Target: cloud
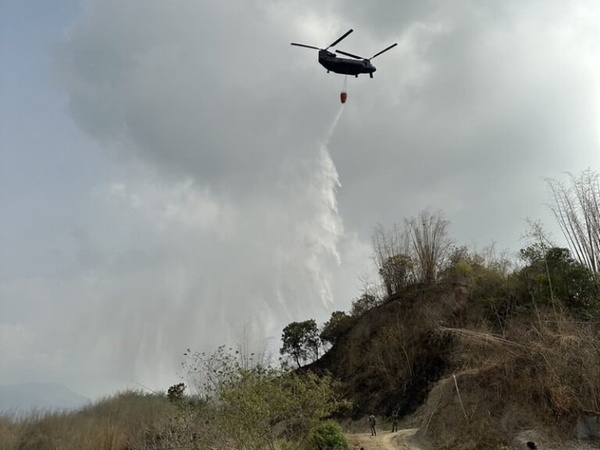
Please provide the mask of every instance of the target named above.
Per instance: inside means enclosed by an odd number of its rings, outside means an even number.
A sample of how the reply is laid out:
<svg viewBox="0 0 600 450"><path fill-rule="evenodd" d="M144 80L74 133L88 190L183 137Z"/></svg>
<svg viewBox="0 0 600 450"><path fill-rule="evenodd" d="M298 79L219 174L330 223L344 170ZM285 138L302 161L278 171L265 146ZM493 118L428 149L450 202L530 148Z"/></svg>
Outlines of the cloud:
<svg viewBox="0 0 600 450"><path fill-rule="evenodd" d="M232 2L225 5L214 2L180 1L176 7L158 1L128 1L123 4L112 2L89 2L84 18L73 28L69 42L62 55L62 64L74 117L91 135L103 141L117 143L121 157L138 156L159 166L164 173L170 171L175 177L190 176L201 182L216 184L222 189L237 189L236 194L248 191L248 183L252 184L251 190L264 179L268 187L282 164L301 155L299 151L308 143L314 144L315 134L306 134L305 129L323 129L316 123L328 121L326 112L315 110L313 120L307 120L294 104L303 98L294 72L288 40L281 41L283 24L290 12L273 10L269 2Z"/></svg>
<svg viewBox="0 0 600 450"><path fill-rule="evenodd" d="M27 300L29 305L20 309L7 308L8 319L32 321L29 312L34 312L36 331L60 346L62 356L72 363L78 361L80 378L70 380L89 389L91 375L101 385L140 381L155 387L173 377L182 353L188 347L210 350L223 343L236 344L248 333L255 346L264 338L278 335L281 324L322 314L333 305L332 281L340 263L339 245L343 230L336 208L335 191L338 187L337 174L325 147L305 149L310 156L291 173L284 173L272 195L232 202L214 195L188 178L177 183L163 182L147 173L97 189L93 198L97 215L73 231L79 269L67 280L25 279L2 295L11 306ZM26 360L12 366L25 368ZM57 349L44 349L49 355Z"/></svg>
<svg viewBox="0 0 600 450"><path fill-rule="evenodd" d="M94 187L89 199L91 213L69 224L73 263L69 274L44 278L26 276L1 285L6 304L3 329L35 352L74 370L61 374L90 392L134 381L165 389L185 348L204 350L242 339L244 328L257 337L276 335L288 321L327 316L331 309L345 309L359 290L359 275L370 271L369 233L376 223L391 224L428 207L444 210L452 222L451 233L463 242L484 245L495 239L503 246L516 246L527 216L544 217L546 195L543 179L599 163L598 8L593 0L572 2L510 1L495 5L475 1L417 2L339 0L327 3L254 0L165 2L161 0L85 0L80 17L70 30L56 60L74 122L102 147L113 166L108 182ZM324 47L351 27L356 30L338 48L367 57L397 41L397 48L375 59L376 77L349 78L349 100L340 118L338 96L343 80L318 66L316 51L289 46L291 40ZM27 372L29 361L15 362L10 376ZM60 378L59 365L48 362L47 373Z"/></svg>
<svg viewBox="0 0 600 450"><path fill-rule="evenodd" d="M566 170L576 171L598 162L597 118L598 114L598 94L597 60L592 45L591 23L598 23L597 9L590 1L567 6L553 1L546 9L540 2L506 3L500 9L475 2L437 2L435 10L423 12L404 27L396 29L399 45L397 54L386 54L373 86L350 88L351 101L360 104L360 111L343 124L331 146L344 187L340 197L340 211L346 223L366 229L372 219L389 224L428 206L445 210L461 238L479 241L500 240L503 246L513 245L527 215L545 215L544 177L555 176ZM385 2L375 2L368 7L383 14L389 11Z"/></svg>

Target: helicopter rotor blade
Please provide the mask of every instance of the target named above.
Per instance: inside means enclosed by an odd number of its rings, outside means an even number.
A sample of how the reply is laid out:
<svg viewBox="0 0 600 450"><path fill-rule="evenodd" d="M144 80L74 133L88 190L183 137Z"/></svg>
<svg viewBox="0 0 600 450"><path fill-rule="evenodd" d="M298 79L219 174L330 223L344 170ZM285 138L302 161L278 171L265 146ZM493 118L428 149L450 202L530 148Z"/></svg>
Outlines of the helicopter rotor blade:
<svg viewBox="0 0 600 450"><path fill-rule="evenodd" d="M357 59L362 60L367 59L356 55L339 50L336 50L336 54L337 53L347 56Z"/></svg>
<svg viewBox="0 0 600 450"><path fill-rule="evenodd" d="M291 43L291 45L296 46L312 49L318 50L322 50L318 47L305 44L297 43Z"/></svg>
<svg viewBox="0 0 600 450"><path fill-rule="evenodd" d="M325 49L330 49L328 48L333 47L336 45L341 41L346 38L349 34L353 32L353 28L346 32L346 33L336 40Z"/></svg>
<svg viewBox="0 0 600 450"><path fill-rule="evenodd" d="M389 50L398 45L396 42L385 49L377 53L368 60L370 60L376 57Z"/></svg>
<svg viewBox="0 0 600 450"><path fill-rule="evenodd" d="M313 49L319 50L321 49L317 47L304 44L296 43L291 43L291 45L296 46L308 48Z"/></svg>

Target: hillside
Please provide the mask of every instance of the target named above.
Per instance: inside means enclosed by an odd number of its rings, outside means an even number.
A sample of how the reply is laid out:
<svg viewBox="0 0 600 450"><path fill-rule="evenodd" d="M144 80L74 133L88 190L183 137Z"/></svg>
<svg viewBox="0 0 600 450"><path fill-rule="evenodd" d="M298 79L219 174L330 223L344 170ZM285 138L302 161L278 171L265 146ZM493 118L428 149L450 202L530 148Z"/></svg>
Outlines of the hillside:
<svg viewBox="0 0 600 450"><path fill-rule="evenodd" d="M342 381L345 394L353 403L351 416L358 419L372 412L385 419L397 412L407 425L419 428L418 436L436 449L492 449L505 444L519 449L528 438L554 445L541 448L561 448L560 443L581 448L600 438L600 340L597 290L588 287L589 275L582 276L584 269L572 260L565 249L546 248L532 256L523 267L508 274L478 263L460 264L462 271L450 271L430 286L410 284L361 314L349 316L330 350L319 360L308 367L321 373L330 373Z"/></svg>
<svg viewBox="0 0 600 450"><path fill-rule="evenodd" d="M359 417L371 411L390 417L396 411L401 417L412 413L424 402L432 384L453 368L452 353L452 337L439 333L440 327L458 327L466 307L466 294L463 288L448 289L438 286L427 288L415 286L403 293L396 295L354 319L352 324L327 353L309 368L321 372L328 372L343 382L354 402L353 417Z"/></svg>

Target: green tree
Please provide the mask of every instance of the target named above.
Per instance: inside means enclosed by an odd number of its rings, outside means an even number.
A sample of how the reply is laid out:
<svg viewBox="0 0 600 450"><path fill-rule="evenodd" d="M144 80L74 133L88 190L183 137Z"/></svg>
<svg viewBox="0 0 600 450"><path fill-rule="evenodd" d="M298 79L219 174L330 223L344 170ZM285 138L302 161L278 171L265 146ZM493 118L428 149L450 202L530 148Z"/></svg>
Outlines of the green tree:
<svg viewBox="0 0 600 450"><path fill-rule="evenodd" d="M319 355L319 349L321 345L317 323L313 318L302 322L293 322L289 324L283 329L282 338L283 345L280 350L280 355L288 356L296 363L298 367L302 367L307 361L312 361L318 359Z"/></svg>
<svg viewBox="0 0 600 450"><path fill-rule="evenodd" d="M379 273L383 281L386 292L389 297L399 292L410 283L414 281L414 263L412 259L409 255L402 253L398 253L387 258L382 264L379 270Z"/></svg>
<svg viewBox="0 0 600 450"><path fill-rule="evenodd" d="M441 280L452 283L461 283L470 284L471 279L475 276L478 270L483 267L483 258L478 255L474 254L465 246L458 247L453 247L449 253L448 264L440 274Z"/></svg>
<svg viewBox="0 0 600 450"><path fill-rule="evenodd" d="M365 293L352 302L351 314L353 317L357 317L363 314L369 310L381 304L383 300L377 296L369 293Z"/></svg>
<svg viewBox="0 0 600 450"><path fill-rule="evenodd" d="M342 311L334 311L331 316L331 317L323 326L320 336L321 341L332 345L336 343L340 336L348 330L351 325L352 321L351 317L346 313Z"/></svg>
<svg viewBox="0 0 600 450"><path fill-rule="evenodd" d="M600 311L600 306L595 275L588 267L573 258L568 249L536 243L520 251L520 256L527 264L518 274L522 289L527 293L529 297L542 304L557 301L582 318L588 318L597 317Z"/></svg>

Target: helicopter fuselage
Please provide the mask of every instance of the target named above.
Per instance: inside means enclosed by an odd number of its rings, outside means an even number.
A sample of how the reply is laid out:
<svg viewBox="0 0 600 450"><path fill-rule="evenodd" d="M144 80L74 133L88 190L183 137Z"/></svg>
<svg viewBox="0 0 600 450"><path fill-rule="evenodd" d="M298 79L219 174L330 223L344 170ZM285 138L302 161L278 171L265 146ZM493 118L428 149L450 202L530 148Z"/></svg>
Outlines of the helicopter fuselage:
<svg viewBox="0 0 600 450"><path fill-rule="evenodd" d="M329 71L341 74L358 76L360 74L369 74L371 79L376 69L371 62L365 59L363 60L344 58L339 57L335 54L326 50L319 50L319 55L318 60L321 65Z"/></svg>

